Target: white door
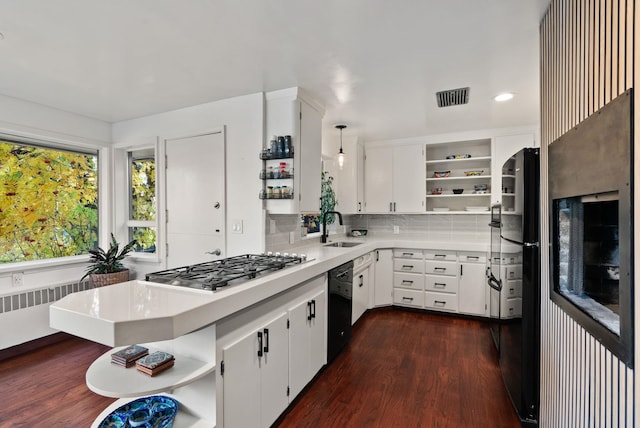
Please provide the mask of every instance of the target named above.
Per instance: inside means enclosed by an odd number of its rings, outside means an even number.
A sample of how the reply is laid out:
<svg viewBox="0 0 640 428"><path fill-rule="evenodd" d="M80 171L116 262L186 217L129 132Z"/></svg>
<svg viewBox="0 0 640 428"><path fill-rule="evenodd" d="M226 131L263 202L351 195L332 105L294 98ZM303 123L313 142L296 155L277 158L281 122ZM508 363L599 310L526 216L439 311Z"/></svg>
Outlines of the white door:
<svg viewBox="0 0 640 428"><path fill-rule="evenodd" d="M392 212L392 205L392 172L393 166L392 155L393 157L392 147L379 147L367 148L366 151L364 179L365 183L365 194L366 212L373 213Z"/></svg>
<svg viewBox="0 0 640 428"><path fill-rule="evenodd" d="M287 327L287 312L282 312L275 319L264 326L263 331L263 356L261 360L261 426L266 428L271 426L288 405L287 387L288 383L289 351L289 337ZM230 427L241 426L258 426L256 425L225 425Z"/></svg>
<svg viewBox="0 0 640 428"><path fill-rule="evenodd" d="M309 365L310 361L310 337L311 331L310 327L311 309L311 304L310 300L305 299L289 309L288 313L290 322L289 335L289 380L290 392L289 401L291 402L311 379Z"/></svg>
<svg viewBox="0 0 640 428"><path fill-rule="evenodd" d="M259 427L261 419L261 379L260 358L257 353L262 340L258 338L258 332L262 335L262 329L251 333L223 349L223 359L225 366L223 377L223 412L224 427Z"/></svg>
<svg viewBox="0 0 640 428"><path fill-rule="evenodd" d="M225 237L226 198L225 191L225 153L224 134L219 132L202 135L165 140L166 162L167 239L167 268L184 266L224 257L226 252Z"/></svg>
<svg viewBox="0 0 640 428"><path fill-rule="evenodd" d="M426 190L424 153L422 145L402 145L393 148L393 177L392 181L393 193L394 212L405 213L417 213L425 211L424 203L426 198Z"/></svg>
<svg viewBox="0 0 640 428"><path fill-rule="evenodd" d="M461 273L459 279L459 312L474 315L485 316L486 312L486 275L485 273L486 265L478 263L461 263Z"/></svg>
<svg viewBox="0 0 640 428"><path fill-rule="evenodd" d="M382 250L377 250L376 253L377 258L375 264L374 275L375 279L374 290L374 305L375 307L392 305L393 301L392 293L393 285L393 254L391 249L384 249Z"/></svg>
<svg viewBox="0 0 640 428"><path fill-rule="evenodd" d="M361 317L368 308L369 292L369 270L366 269L354 276L353 281L352 310L352 326Z"/></svg>

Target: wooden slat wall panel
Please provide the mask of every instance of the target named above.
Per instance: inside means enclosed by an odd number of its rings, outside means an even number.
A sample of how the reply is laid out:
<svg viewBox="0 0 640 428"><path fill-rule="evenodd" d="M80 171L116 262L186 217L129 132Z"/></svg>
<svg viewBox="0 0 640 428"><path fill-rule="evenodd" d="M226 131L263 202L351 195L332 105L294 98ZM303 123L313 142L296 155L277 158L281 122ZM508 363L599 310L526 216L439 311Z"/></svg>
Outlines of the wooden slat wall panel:
<svg viewBox="0 0 640 428"><path fill-rule="evenodd" d="M547 146L577 124L634 85L634 74L639 75L640 71L634 68L634 58L639 58L636 28L640 23L634 0L552 0L540 26L541 132L542 195L547 195ZM620 361L570 317L549 300L549 266L542 267L542 290L541 325L542 333L540 427L623 427L640 426L640 412L635 412L635 390L640 389L634 371ZM548 230L548 201L543 197L541 226L543 231ZM542 260L549 260L548 234L542 233ZM634 92L636 106L640 106L640 90ZM635 331L640 331L640 316L635 316ZM635 129L640 129L640 121L636 112ZM634 141L635 146L640 147L637 131ZM636 302L640 301L640 290L636 290ZM636 165L640 160L640 149L636 155ZM636 188L640 188L640 178L636 178Z"/></svg>

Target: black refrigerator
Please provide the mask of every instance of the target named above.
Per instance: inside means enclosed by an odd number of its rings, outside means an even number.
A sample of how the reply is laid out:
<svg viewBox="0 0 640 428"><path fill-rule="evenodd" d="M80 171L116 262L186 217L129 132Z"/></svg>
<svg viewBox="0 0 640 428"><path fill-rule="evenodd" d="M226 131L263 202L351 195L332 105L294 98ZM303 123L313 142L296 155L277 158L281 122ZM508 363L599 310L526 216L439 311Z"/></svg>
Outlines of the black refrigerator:
<svg viewBox="0 0 640 428"><path fill-rule="evenodd" d="M488 280L491 291L490 309L491 315L491 332L499 354L499 363L504 383L523 426L537 426L539 412L540 344L540 181L539 149L528 148L520 151L507 162L503 171L503 177L514 177L511 182L504 180L502 203L493 207L491 220L492 252Z"/></svg>

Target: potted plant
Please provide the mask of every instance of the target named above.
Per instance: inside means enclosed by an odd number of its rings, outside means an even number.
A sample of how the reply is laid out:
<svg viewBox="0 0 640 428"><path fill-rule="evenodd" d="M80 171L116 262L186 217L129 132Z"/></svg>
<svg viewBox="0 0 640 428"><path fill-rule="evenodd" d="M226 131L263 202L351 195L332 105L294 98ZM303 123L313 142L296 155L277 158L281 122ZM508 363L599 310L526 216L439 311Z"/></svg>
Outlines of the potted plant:
<svg viewBox="0 0 640 428"><path fill-rule="evenodd" d="M81 280L89 276L90 280L94 287L98 287L128 281L129 279L129 270L122 264L122 260L132 251L137 243L134 239L121 249L112 232L110 246L106 252L100 247L88 251L91 255L90 264Z"/></svg>

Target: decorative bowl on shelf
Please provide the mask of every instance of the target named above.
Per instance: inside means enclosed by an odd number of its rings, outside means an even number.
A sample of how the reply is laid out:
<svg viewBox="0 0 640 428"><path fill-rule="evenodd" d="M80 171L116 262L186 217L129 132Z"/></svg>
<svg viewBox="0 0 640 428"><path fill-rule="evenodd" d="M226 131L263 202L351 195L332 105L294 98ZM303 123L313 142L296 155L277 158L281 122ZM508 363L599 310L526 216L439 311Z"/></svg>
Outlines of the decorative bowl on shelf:
<svg viewBox="0 0 640 428"><path fill-rule="evenodd" d="M456 194L462 194L464 190L465 189L459 188L455 188L457 189L452 189L453 193Z"/></svg>
<svg viewBox="0 0 640 428"><path fill-rule="evenodd" d="M121 427L125 428L141 426L142 427L171 427L178 409L178 402L170 397L157 395L137 399L127 403L119 407L109 415L100 423L99 428Z"/></svg>
<svg viewBox="0 0 640 428"><path fill-rule="evenodd" d="M441 188L435 188L431 190L431 194L434 195L438 195L442 194L443 189Z"/></svg>
<svg viewBox="0 0 640 428"><path fill-rule="evenodd" d="M450 172L452 171L435 171L434 173L434 177L437 178L446 178L450 176Z"/></svg>
<svg viewBox="0 0 640 428"><path fill-rule="evenodd" d="M488 189L488 185L486 184L475 184L474 187L474 191L477 193L482 192L486 192Z"/></svg>
<svg viewBox="0 0 640 428"><path fill-rule="evenodd" d="M467 176L478 176L482 175L484 171L482 170L473 170L469 171L464 171L464 174Z"/></svg>
<svg viewBox="0 0 640 428"><path fill-rule="evenodd" d="M466 159L471 158L471 155L469 154L457 154L453 155L450 155L446 156L447 161L448 160L457 159Z"/></svg>

